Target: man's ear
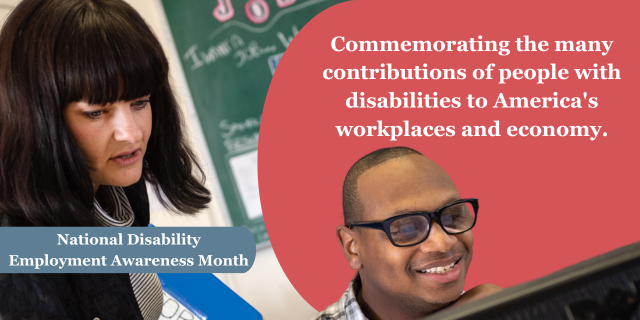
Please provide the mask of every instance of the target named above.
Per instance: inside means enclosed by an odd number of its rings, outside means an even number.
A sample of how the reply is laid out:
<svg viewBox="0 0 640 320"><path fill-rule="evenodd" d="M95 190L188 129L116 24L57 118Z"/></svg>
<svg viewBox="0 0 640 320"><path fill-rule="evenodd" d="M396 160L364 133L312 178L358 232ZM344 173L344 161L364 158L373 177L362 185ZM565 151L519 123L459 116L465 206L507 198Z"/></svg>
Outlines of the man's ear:
<svg viewBox="0 0 640 320"><path fill-rule="evenodd" d="M337 227L336 232L337 237L342 247L344 255L349 263L350 267L355 270L358 270L362 268L362 263L361 258L358 252L358 235L355 231L350 229L342 225Z"/></svg>

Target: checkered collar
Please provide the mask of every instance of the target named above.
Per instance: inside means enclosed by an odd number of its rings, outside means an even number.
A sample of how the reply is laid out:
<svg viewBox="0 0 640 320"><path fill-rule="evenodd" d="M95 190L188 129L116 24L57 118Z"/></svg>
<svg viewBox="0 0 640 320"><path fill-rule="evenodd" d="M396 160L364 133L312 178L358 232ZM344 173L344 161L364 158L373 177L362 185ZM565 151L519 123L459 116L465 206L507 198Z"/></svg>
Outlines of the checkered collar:
<svg viewBox="0 0 640 320"><path fill-rule="evenodd" d="M358 293L362 287L361 279L358 272L356 273L347 290L344 292L339 301L333 304L316 316L313 320L368 320L360 308L356 298ZM466 293L462 290L462 294Z"/></svg>
<svg viewBox="0 0 640 320"><path fill-rule="evenodd" d="M341 297L340 300L328 307L314 318L314 320L367 320L367 319L360 308L356 299L357 294L361 289L362 285L359 273L356 273L348 288Z"/></svg>

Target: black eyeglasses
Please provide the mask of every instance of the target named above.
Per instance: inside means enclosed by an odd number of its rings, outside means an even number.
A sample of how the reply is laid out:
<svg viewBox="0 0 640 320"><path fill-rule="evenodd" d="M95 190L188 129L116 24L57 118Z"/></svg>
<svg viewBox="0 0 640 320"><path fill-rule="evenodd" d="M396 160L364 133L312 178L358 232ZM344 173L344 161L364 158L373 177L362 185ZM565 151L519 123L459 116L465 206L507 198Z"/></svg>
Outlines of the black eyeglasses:
<svg viewBox="0 0 640 320"><path fill-rule="evenodd" d="M380 222L361 222L351 223L347 228L360 227L381 230L385 232L393 245L399 247L404 247L416 245L425 241L429 235L431 222L435 218L440 226L447 234L452 235L463 233L470 230L475 225L479 206L477 197L472 199L461 199L440 208L433 212L416 212L404 214L392 217Z"/></svg>

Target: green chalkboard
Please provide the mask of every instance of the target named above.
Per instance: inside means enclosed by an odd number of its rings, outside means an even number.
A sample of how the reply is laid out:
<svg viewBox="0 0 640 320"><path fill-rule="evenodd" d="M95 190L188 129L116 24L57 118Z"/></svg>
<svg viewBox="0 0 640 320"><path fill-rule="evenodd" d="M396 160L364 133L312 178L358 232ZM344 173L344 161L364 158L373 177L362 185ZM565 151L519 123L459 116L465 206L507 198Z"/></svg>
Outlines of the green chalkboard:
<svg viewBox="0 0 640 320"><path fill-rule="evenodd" d="M250 229L257 243L267 242L268 238L259 201L257 178L257 146L262 110L272 75L286 47L301 28L319 12L343 0L162 0L163 4L186 77L219 180L230 217L234 226L244 226Z"/></svg>

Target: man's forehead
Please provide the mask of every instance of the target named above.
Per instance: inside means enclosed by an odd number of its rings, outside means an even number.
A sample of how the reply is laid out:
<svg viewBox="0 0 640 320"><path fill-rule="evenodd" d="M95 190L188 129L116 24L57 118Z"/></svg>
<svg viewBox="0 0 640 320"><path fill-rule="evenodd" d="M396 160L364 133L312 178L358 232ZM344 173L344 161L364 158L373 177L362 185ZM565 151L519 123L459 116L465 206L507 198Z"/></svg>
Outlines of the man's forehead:
<svg viewBox="0 0 640 320"><path fill-rule="evenodd" d="M358 178L358 195L364 209L363 218L367 221L378 221L399 214L416 211L433 211L453 200L460 199L454 184L445 171L434 162L421 155L410 155L392 159L369 169Z"/></svg>

